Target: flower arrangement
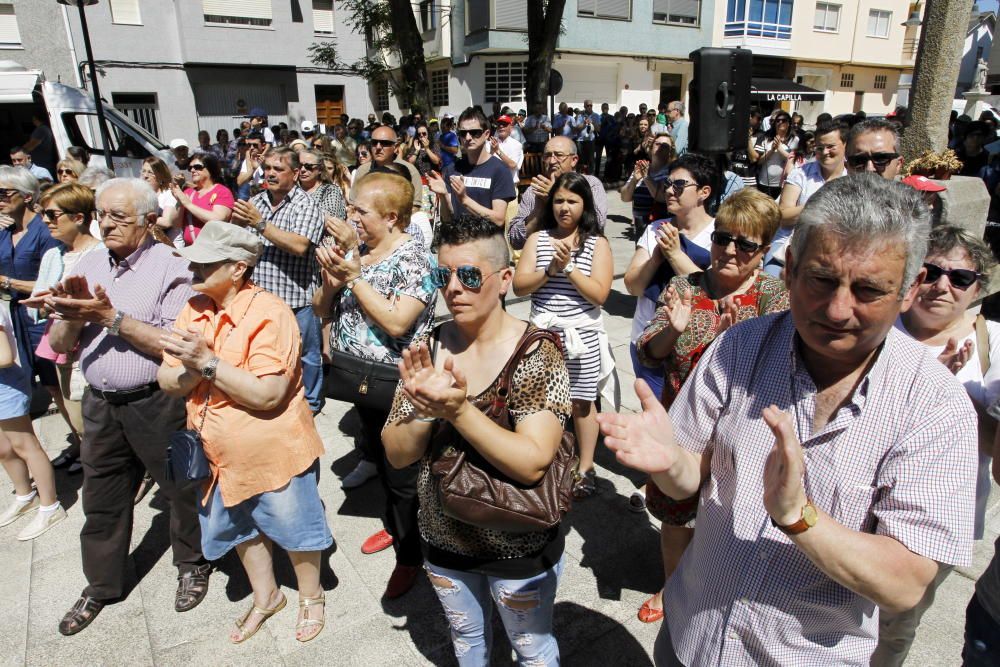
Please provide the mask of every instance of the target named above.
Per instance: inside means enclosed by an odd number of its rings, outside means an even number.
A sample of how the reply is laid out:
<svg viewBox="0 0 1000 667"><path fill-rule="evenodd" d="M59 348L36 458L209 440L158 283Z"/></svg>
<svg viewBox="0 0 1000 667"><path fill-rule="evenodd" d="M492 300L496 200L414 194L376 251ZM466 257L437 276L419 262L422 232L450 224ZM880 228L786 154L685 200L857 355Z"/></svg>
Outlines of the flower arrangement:
<svg viewBox="0 0 1000 667"><path fill-rule="evenodd" d="M955 173L961 170L963 165L953 150L948 149L939 153L929 150L923 153L915 159L905 164L904 171L905 176L920 175L940 180L947 180Z"/></svg>

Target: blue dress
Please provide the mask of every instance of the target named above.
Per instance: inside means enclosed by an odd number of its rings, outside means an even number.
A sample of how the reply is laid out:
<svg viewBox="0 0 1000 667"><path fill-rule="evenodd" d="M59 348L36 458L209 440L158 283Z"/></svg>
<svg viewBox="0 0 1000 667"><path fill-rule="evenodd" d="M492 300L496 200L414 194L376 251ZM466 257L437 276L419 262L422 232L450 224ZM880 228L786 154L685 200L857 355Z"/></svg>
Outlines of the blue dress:
<svg viewBox="0 0 1000 667"><path fill-rule="evenodd" d="M14 247L11 228L0 230L0 274L16 280L33 281L37 279L42 257L49 249L61 245L51 235L40 215L36 215L29 223L19 242ZM11 318L22 367L31 378L37 374L44 386L59 386L54 364L50 361L36 357L34 353L46 327L46 320L35 322L24 305L19 301L28 296L16 291L11 302Z"/></svg>

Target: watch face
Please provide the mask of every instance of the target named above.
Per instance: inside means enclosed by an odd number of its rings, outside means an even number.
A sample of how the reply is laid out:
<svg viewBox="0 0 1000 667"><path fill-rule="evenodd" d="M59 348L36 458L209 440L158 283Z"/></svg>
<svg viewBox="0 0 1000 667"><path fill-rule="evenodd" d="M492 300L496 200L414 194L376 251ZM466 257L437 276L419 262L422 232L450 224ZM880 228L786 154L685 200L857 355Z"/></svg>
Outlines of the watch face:
<svg viewBox="0 0 1000 667"><path fill-rule="evenodd" d="M818 518L818 514L815 508L812 504L806 504L802 510L802 520L810 527L814 526L817 522Z"/></svg>

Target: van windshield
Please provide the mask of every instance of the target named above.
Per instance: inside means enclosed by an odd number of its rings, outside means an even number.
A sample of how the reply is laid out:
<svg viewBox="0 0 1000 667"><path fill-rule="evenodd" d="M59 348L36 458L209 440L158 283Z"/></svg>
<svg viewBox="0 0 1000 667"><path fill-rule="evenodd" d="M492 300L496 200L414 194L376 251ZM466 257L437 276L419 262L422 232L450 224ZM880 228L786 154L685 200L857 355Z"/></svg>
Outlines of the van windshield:
<svg viewBox="0 0 1000 667"><path fill-rule="evenodd" d="M141 136L151 145L158 150L167 150L168 146L147 131L142 127L112 107L104 106L109 115L114 117L123 125L129 127L132 131Z"/></svg>

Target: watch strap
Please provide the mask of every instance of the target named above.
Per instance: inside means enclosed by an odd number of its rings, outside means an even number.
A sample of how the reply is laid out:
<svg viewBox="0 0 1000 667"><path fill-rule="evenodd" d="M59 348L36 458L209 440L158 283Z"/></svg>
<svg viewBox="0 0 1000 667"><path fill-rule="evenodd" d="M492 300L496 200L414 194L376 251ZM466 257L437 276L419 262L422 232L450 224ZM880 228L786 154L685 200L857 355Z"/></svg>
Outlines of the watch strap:
<svg viewBox="0 0 1000 667"><path fill-rule="evenodd" d="M117 310L113 322L106 330L109 335L118 336L120 332L121 325L125 317L125 313L121 310Z"/></svg>
<svg viewBox="0 0 1000 667"><path fill-rule="evenodd" d="M816 524L817 515L814 506L808 501L803 507L799 520L789 525L784 526L779 524L771 517L771 524L787 535L793 536L803 533Z"/></svg>

